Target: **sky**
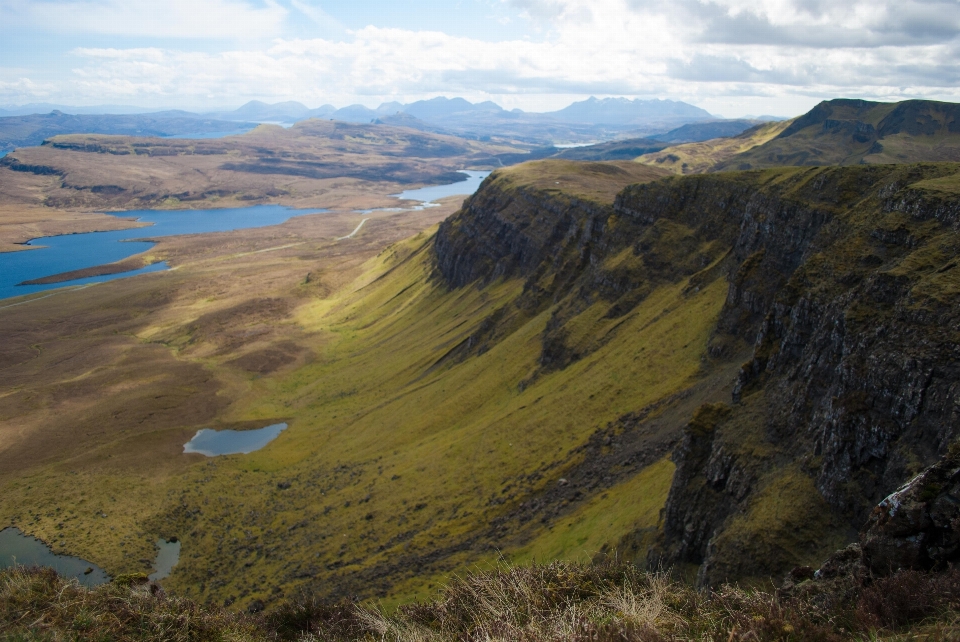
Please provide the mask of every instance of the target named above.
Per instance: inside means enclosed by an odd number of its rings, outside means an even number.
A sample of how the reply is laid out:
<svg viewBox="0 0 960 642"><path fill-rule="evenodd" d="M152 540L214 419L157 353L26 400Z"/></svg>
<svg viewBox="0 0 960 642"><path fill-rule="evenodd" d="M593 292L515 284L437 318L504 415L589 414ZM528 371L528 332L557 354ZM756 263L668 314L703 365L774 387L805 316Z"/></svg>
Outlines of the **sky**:
<svg viewBox="0 0 960 642"><path fill-rule="evenodd" d="M846 97L888 101L916 98L960 101L960 0L111 0L0 0L0 106L41 102L83 106L107 104L206 111L235 108L252 99L274 102L296 100L308 106L362 104L372 107L391 100L405 102L441 96L494 101L507 108L549 112L590 96L684 100L724 117L801 114L823 99Z"/></svg>

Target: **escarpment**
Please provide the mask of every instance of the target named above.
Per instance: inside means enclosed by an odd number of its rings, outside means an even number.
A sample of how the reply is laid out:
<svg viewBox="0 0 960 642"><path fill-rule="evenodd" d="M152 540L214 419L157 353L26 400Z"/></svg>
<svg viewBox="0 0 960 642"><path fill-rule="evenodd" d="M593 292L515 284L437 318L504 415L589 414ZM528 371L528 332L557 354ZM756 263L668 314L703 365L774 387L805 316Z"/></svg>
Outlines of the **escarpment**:
<svg viewBox="0 0 960 642"><path fill-rule="evenodd" d="M650 554L658 564L698 563L702 585L778 572L796 562L815 559L823 542L847 537L864 523L870 508L920 468L933 462L958 435L958 324L955 255L960 246L956 221L943 193L925 194L902 186L956 171L956 166L819 170L792 194L811 205L794 211L790 225L770 225L777 217L773 211L758 219L745 210L735 256L750 257L731 278L729 298L717 333L745 330L735 325L762 313L751 359L743 365L733 394L734 410L708 431L690 431L678 453L678 471L665 514L663 546ZM740 278L745 267L762 277L752 282ZM752 489L744 492L745 477Z"/></svg>
<svg viewBox="0 0 960 642"><path fill-rule="evenodd" d="M625 188L610 207L536 190L502 189L496 174L438 233L435 247L438 273L450 288L487 284L503 276L524 278L524 301L555 306L543 335L542 367L563 369L590 347L577 344L573 318L600 301L609 319L627 313L662 283L684 283L691 293L721 277L728 292L706 352L701 357L704 369L742 359L728 398L692 413L673 457L677 467L658 539L647 555L648 565L695 569L700 585L777 576L799 564L819 565L831 551L852 540L874 505L917 472L937 460L960 434L960 194L959 165L949 164L829 168L791 168L668 179Z"/></svg>

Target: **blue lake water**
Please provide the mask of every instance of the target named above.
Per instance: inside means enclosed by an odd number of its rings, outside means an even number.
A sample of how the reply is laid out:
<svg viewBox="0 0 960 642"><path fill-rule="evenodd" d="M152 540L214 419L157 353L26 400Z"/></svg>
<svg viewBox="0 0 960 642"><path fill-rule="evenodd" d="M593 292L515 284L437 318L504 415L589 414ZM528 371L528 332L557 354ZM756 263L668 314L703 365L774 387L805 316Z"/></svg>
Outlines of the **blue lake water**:
<svg viewBox="0 0 960 642"><path fill-rule="evenodd" d="M234 454L247 454L259 450L275 439L287 427L287 423L279 423L255 430L223 430L201 429L184 447L184 453L198 453L209 457Z"/></svg>
<svg viewBox="0 0 960 642"><path fill-rule="evenodd" d="M81 584L90 587L109 582L110 578L102 569L91 563L77 557L54 554L48 546L38 539L24 534L17 528L11 527L0 530L0 568L9 568L15 566L37 566L53 568L63 577L77 579Z"/></svg>
<svg viewBox="0 0 960 642"><path fill-rule="evenodd" d="M22 282L118 261L151 249L153 242L132 240L177 235L227 231L277 225L294 216L320 212L324 210L297 210L275 205L263 205L255 207L227 209L162 211L148 210L124 212L116 215L126 218L135 218L152 224L151 226L124 230L46 237L29 241L29 245L39 245L42 249L0 254L0 299L58 288L106 281L142 273L166 269L165 263L155 264L136 271L88 278L47 285L17 285Z"/></svg>
<svg viewBox="0 0 960 642"><path fill-rule="evenodd" d="M491 173L484 171L463 171L459 172L468 176L467 180L451 184L426 187L402 192L393 196L400 199L421 201L425 203L429 203L449 196L470 195L476 192L482 182Z"/></svg>
<svg viewBox="0 0 960 642"><path fill-rule="evenodd" d="M42 249L0 254L0 299L13 297L65 287L83 286L168 269L166 263L158 263L133 271L43 285L18 285L24 282L119 261L149 250L155 243L139 239L188 234L219 232L277 225L294 216L320 212L324 210L297 210L275 205L262 205L243 208L205 210L140 210L112 214L123 218L136 218L152 225L145 227L125 230L46 237L32 240L28 244ZM460 182L405 191L394 196L399 199L422 201L421 208L431 206L433 201L450 196L473 194L490 172L462 171L469 179ZM379 210L363 210L362 213Z"/></svg>

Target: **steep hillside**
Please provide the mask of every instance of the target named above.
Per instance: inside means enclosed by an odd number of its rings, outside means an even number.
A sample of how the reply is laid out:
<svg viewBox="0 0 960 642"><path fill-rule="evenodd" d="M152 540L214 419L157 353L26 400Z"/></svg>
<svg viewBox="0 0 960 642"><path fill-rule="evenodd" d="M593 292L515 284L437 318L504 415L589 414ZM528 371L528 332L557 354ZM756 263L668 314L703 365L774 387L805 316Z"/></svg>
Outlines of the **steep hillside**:
<svg viewBox="0 0 960 642"><path fill-rule="evenodd" d="M960 105L935 101L913 100L896 103L881 103L858 100L839 99L823 102L806 114L796 119L774 139L716 165L713 170L754 169L779 166L811 166L904 163L926 161L960 161Z"/></svg>
<svg viewBox="0 0 960 642"><path fill-rule="evenodd" d="M767 123L751 128L735 136L727 138L717 138L706 141L671 146L659 151L644 154L636 158L638 162L670 171L676 174L696 174L710 172L715 166L763 144L773 139L789 126L789 121Z"/></svg>
<svg viewBox="0 0 960 642"><path fill-rule="evenodd" d="M870 506L940 454L960 430L958 376L960 165L936 164L834 168L796 168L677 177L641 164L542 161L497 171L439 228L391 246L345 277L332 278L304 244L256 292L220 292L236 280L210 266L185 267L167 277L182 285L175 295L130 284L38 302L57 338L39 341L13 307L5 351L17 359L1 373L8 393L0 402L5 425L21 428L17 450L2 449L0 518L114 572L141 571L156 536L181 540L181 560L166 585L185 597L248 607L303 589L323 594L409 598L454 573L502 555L513 560L582 559L606 554L686 569L703 584L769 578L801 562L816 565L852 538ZM262 452L210 460L182 454L182 443L199 428L260 425L282 420L291 426ZM37 444L45 422L57 421L76 446L68 458ZM106 340L112 348L103 353L129 373L121 383L98 384L115 370L86 360ZM57 399L70 411L37 419L38 399ZM131 400L146 388L158 410L143 418ZM275 367L250 369L283 349L293 353ZM119 325L106 325L110 312L134 309ZM196 416L176 412L188 394ZM149 373L137 370L147 350ZM156 453L144 463L144 444Z"/></svg>
<svg viewBox="0 0 960 642"><path fill-rule="evenodd" d="M656 528L673 472L666 455L680 438L685 420L699 404L728 398L740 359L707 367L700 361L727 289L714 265L725 252L672 228L657 229L644 236L660 261L640 261L631 249L636 229L629 220L611 227L613 198L628 184L660 178L664 173L636 164L582 164L554 161L501 170L435 238L425 233L385 250L347 280L317 261L314 241L281 251L292 241L280 230L258 262L226 256L184 265L162 278L118 284L32 303L47 322L30 332L28 305L4 311L11 367L4 370L3 423L21 437L2 447L0 519L116 573L147 570L156 537L179 538L182 559L164 585L182 595L244 607L274 601L303 587L327 595L409 597L454 572L505 555L520 560L548 558L587 559L639 531L634 557L641 557ZM291 426L264 451L212 460L183 453L183 443L203 427L250 427L283 420ZM451 256L470 256L507 242L529 252L529 260L498 254L459 264ZM483 280L484 286L452 287L443 275L451 270ZM71 412L52 415L38 399L59 399ZM51 434L72 434L70 450L49 446ZM672 261L676 245L696 251L688 260ZM687 275L702 272L699 290L688 288ZM487 259L503 264L501 276L485 270ZM99 390L96 404L88 403L91 386Z"/></svg>
<svg viewBox="0 0 960 642"><path fill-rule="evenodd" d="M960 276L953 268L960 243L956 228L960 207L956 164L864 168L791 169L688 179L671 188L666 183L627 189L617 200L620 215L653 218L654 212L726 222L738 230L731 251L730 289L709 352L718 356L745 340L753 344L753 356L743 364L730 403L700 408L674 457L678 468L664 516L664 539L649 561L660 564L696 563L701 585L712 585L729 578L767 577L798 563L815 563L826 547L834 547L863 523L871 506L937 457L958 434L960 422L953 405L957 392L957 310Z"/></svg>
<svg viewBox="0 0 960 642"><path fill-rule="evenodd" d="M960 432L960 418L956 413L960 273L956 271L960 177L954 163L864 168L786 169L673 179L627 188L617 198L614 217L593 221L580 236L552 226L558 218L539 215L532 201L522 207L501 195L511 190L506 176L497 177L454 218L442 225L437 237L438 268L454 287L523 274L525 305L535 308L545 299L558 304L544 329L539 360L542 372L563 370L589 353L571 321L602 302L607 319L646 304L656 282L680 280L691 293L722 274L729 289L701 362L718 368L748 352L729 399L703 406L689 416L684 439L673 456L677 466L658 544L648 555L651 565L690 565L702 585L770 577L801 563L815 565L853 536L871 506L937 457ZM619 550L635 548L643 535L622 538Z"/></svg>

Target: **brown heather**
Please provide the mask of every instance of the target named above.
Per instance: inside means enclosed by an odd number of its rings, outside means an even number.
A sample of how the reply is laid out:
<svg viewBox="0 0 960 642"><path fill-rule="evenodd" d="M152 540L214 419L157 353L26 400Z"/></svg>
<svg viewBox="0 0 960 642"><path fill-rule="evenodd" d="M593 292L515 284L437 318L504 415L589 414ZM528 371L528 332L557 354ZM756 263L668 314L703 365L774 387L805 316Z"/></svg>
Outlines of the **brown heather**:
<svg viewBox="0 0 960 642"><path fill-rule="evenodd" d="M0 640L131 641L282 640L344 642L357 640L440 641L468 640L553 641L649 641L710 640L728 642L736 640L826 641L839 640L954 640L960 638L960 571L932 574L905 571L854 591L835 594L802 590L797 597L783 597L775 592L724 585L709 595L661 574L645 573L632 565L614 562L585 565L556 562L545 565L494 568L454 579L431 600L404 605L389 613L369 604L324 602L305 595L284 603L266 615L237 614L165 595L153 585L120 580L90 591L45 569L0 570Z"/></svg>

